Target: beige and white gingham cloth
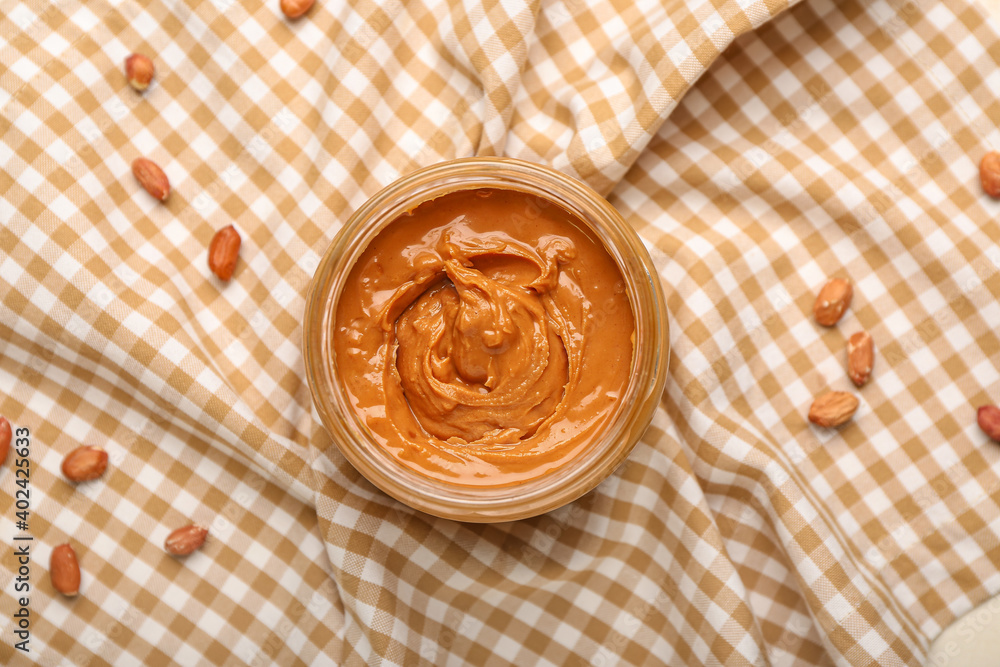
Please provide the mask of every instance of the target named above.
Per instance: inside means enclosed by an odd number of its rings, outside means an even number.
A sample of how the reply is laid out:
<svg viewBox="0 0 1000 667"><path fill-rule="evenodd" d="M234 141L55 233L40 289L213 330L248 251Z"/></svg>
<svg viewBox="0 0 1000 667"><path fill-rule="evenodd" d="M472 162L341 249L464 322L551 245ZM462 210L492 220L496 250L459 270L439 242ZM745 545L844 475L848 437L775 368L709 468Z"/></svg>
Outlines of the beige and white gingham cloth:
<svg viewBox="0 0 1000 667"><path fill-rule="evenodd" d="M1 471L0 662L49 665L881 665L948 664L949 655L928 655L929 643L953 618L1000 591L1000 451L976 427L976 406L1000 400L1000 203L985 198L978 183L977 160L1000 143L1000 38L980 7L963 2L714 0L620 2L569 0L322 0L303 20L286 22L276 0L0 1L0 413L30 432L31 528L16 529L12 459ZM552 165L604 192L646 241L667 290L673 350L668 388L651 427L626 464L588 496L547 515L504 525L465 525L416 513L375 490L342 459L311 408L300 347L304 295L322 252L353 209L404 172L445 159L476 154L514 156ZM874 372L854 421L838 431L817 430L804 419L812 397L829 388L846 389L845 340L864 328L878 346ZM15 650L15 536L32 535L30 654ZM810 319L814 294L833 275L854 280L854 304L837 329L821 329ZM231 223L244 235L240 265L226 286L209 276L205 250L214 231ZM82 443L107 448L112 466L100 481L72 487L58 473L62 456ZM73 543L84 574L76 600L53 593L46 568L53 545ZM140 191L128 167L141 154L164 166L174 189L165 206ZM162 552L167 532L193 520L212 527L205 549L181 561ZM143 96L126 86L121 63L132 50L153 55L158 78Z"/></svg>

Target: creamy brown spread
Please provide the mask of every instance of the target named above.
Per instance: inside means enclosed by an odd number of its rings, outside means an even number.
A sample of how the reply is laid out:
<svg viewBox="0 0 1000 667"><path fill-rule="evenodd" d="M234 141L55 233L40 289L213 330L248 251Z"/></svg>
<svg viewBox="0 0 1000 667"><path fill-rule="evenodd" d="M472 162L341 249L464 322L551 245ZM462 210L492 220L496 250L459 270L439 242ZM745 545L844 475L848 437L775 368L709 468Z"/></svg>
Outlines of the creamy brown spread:
<svg viewBox="0 0 1000 667"><path fill-rule="evenodd" d="M634 343L634 320L621 272L612 257L582 221L557 205L513 190L483 189L454 192L424 203L390 223L371 242L349 273L337 306L334 341L336 368L354 407L377 441L403 464L425 475L454 483L477 486L514 484L551 472L591 446L616 413L629 379Z"/></svg>

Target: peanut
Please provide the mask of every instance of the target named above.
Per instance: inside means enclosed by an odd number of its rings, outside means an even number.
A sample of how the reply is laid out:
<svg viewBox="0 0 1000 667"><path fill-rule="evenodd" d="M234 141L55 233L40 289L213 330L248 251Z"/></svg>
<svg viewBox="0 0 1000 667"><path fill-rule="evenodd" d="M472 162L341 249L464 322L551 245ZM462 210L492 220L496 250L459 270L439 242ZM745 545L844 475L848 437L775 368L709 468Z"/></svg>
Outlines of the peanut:
<svg viewBox="0 0 1000 667"><path fill-rule="evenodd" d="M852 394L848 392L831 391L813 400L808 416L809 421L819 426L830 428L837 427L847 422L855 413L859 405L859 400Z"/></svg>
<svg viewBox="0 0 1000 667"><path fill-rule="evenodd" d="M294 19L300 17L306 13L313 5L316 0L280 0L280 8L287 18Z"/></svg>
<svg viewBox="0 0 1000 667"><path fill-rule="evenodd" d="M150 58L142 54L134 53L127 57L125 61L125 71L126 79L133 89L141 92L147 89L153 79L155 72L155 68L153 63Z"/></svg>
<svg viewBox="0 0 1000 667"><path fill-rule="evenodd" d="M208 264L211 271L222 281L227 281L231 278L236 266L241 245L241 237L232 224L217 231L211 240L208 252Z"/></svg>
<svg viewBox="0 0 1000 667"><path fill-rule="evenodd" d="M873 367L874 357L874 345L871 337L865 330L852 335L848 342L848 375L857 387L861 387L868 381Z"/></svg>
<svg viewBox="0 0 1000 667"><path fill-rule="evenodd" d="M108 464L108 453L98 446L82 446L67 454L63 461L61 468L64 476L69 480L75 482L84 482L96 479L104 473Z"/></svg>
<svg viewBox="0 0 1000 667"><path fill-rule="evenodd" d="M820 325L829 327L834 325L839 321L851 302L853 294L852 284L848 280L841 278L836 278L828 282L820 291L814 305L814 315L816 320Z"/></svg>
<svg viewBox="0 0 1000 667"><path fill-rule="evenodd" d="M9 421L4 417L0 417L0 465L4 464L8 456L12 439L12 428Z"/></svg>
<svg viewBox="0 0 1000 667"><path fill-rule="evenodd" d="M208 532L208 528L196 524L192 524L177 529L170 533L166 539L164 545L165 550L169 553L176 556L182 556L187 555L200 548L205 542Z"/></svg>
<svg viewBox="0 0 1000 667"><path fill-rule="evenodd" d="M1000 407L993 405L985 405L978 408L977 418L978 424L984 433L990 438L995 441L1000 442Z"/></svg>
<svg viewBox="0 0 1000 667"><path fill-rule="evenodd" d="M985 193L993 198L1000 198L1000 152L992 151L985 154L981 160L980 165L980 178L982 187Z"/></svg>
<svg viewBox="0 0 1000 667"><path fill-rule="evenodd" d="M71 545L67 543L58 546L53 549L50 559L50 577L54 589L66 596L71 597L78 594L81 580L81 574L76 555Z"/></svg>
<svg viewBox="0 0 1000 667"><path fill-rule="evenodd" d="M133 174L142 187L152 196L160 201L164 201L168 198L170 190L169 180L161 168L155 163L145 158L140 157L135 159L132 164L132 170Z"/></svg>

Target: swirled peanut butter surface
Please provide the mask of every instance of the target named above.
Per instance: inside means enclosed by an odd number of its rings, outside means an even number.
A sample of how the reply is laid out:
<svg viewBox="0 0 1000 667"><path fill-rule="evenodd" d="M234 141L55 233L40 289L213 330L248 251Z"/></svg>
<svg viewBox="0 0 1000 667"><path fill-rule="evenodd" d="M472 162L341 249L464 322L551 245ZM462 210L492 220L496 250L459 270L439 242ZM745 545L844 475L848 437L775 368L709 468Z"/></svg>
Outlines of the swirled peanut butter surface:
<svg viewBox="0 0 1000 667"><path fill-rule="evenodd" d="M359 416L380 443L403 464L427 476L462 485L491 486L521 482L551 472L591 447L614 417L629 379L634 337L634 319L621 274L613 258L580 220L555 204L512 190L482 189L455 192L425 203L390 223L369 245L350 272L337 305L334 344L337 371Z"/></svg>

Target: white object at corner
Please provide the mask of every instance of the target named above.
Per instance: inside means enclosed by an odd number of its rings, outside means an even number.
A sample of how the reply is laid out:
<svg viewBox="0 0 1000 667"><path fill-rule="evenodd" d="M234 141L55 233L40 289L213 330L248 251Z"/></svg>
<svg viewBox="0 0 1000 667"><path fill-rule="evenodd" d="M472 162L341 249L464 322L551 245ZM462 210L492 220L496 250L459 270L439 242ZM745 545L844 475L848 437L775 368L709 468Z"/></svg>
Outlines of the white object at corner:
<svg viewBox="0 0 1000 667"><path fill-rule="evenodd" d="M962 616L940 634L930 647L927 663L927 667L1000 667L1000 595L985 602Z"/></svg>

